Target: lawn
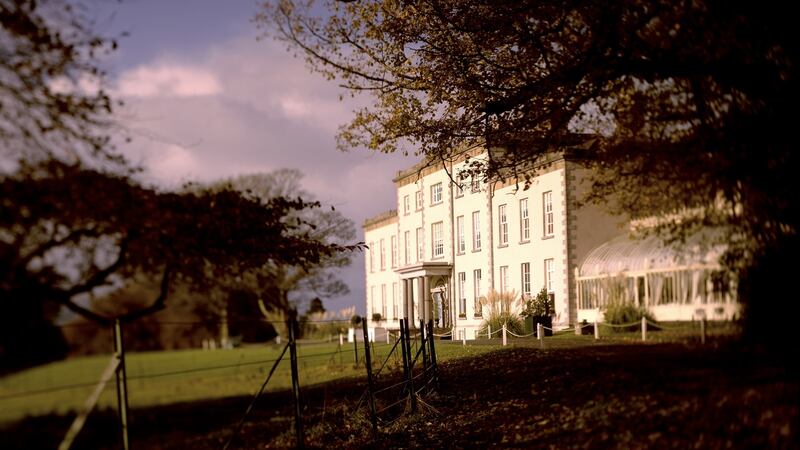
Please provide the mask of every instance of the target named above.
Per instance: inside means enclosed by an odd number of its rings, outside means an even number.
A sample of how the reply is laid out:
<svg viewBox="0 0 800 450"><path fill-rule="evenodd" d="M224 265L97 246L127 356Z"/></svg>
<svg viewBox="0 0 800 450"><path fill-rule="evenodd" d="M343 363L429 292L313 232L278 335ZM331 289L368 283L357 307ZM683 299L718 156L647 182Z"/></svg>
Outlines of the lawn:
<svg viewBox="0 0 800 450"><path fill-rule="evenodd" d="M500 339L459 342L437 341L437 353L441 362L439 388L421 399L417 412L411 412L401 393L384 392L375 399L380 408L399 398L406 410L391 409L379 415L378 436L371 435L366 404L358 401L365 389L364 367L354 368L352 346L339 354L336 344L309 345L299 348L305 442L308 448L756 448L798 449L798 379L796 370L783 353L743 345L719 329L711 333L705 345L701 345L695 328L688 326L648 332L648 342L642 343L637 332L577 336L566 331L544 339L509 339L509 347L500 347ZM292 448L295 443L292 396L289 387L288 364L282 363L268 393L259 401L236 436L233 431L280 349L265 347L253 347L224 351L192 351L131 354L131 440L135 448L219 449L234 435L233 448ZM0 448L52 448L58 445L72 416L54 414L65 400L77 405L84 399L76 389L1 400L0 409L10 418L0 428ZM53 364L0 380L2 393L36 389L93 378L102 370L103 359L83 358ZM92 413L74 448L120 448L113 394L104 399L106 408ZM377 381L378 388L394 384L399 376L383 374ZM389 347L380 343L375 352L381 362ZM14 414L5 412L10 401L20 401ZM44 414L18 420L24 413Z"/></svg>
<svg viewBox="0 0 800 450"><path fill-rule="evenodd" d="M284 346L258 345L228 350L192 350L128 353L126 358L129 404L131 409L184 402L255 394ZM93 389L111 356L104 355L68 359L23 371L0 379L0 423L18 420L23 417L50 414L64 415L79 408ZM347 343L341 350L337 343L324 344L307 344L298 346L298 364L301 387L348 377L367 377L363 365L356 368L353 345ZM268 385L267 390L280 390L292 386L288 350ZM449 346L441 346L439 358L443 360L479 354L491 350L491 346ZM113 377L106 387L98 403L99 408L116 407L116 392ZM393 346L379 342L375 347L373 365L378 368ZM388 363L391 368L400 357L399 347ZM359 357L363 364L363 346L359 343Z"/></svg>

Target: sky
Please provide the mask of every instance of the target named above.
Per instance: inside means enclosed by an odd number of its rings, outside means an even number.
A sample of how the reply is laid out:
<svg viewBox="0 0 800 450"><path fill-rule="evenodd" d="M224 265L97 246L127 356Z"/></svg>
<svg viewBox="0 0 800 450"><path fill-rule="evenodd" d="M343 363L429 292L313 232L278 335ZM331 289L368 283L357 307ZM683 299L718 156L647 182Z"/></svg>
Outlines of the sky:
<svg viewBox="0 0 800 450"><path fill-rule="evenodd" d="M336 129L348 121L354 108L370 99L338 99L343 92L337 85L309 72L303 61L287 52L286 45L270 38L256 39L263 34L251 20L258 10L258 3L251 0L125 0L121 2L96 0L91 10L99 34L118 38L119 49L104 62L109 72L109 87L113 96L126 104L115 113L124 130L133 140L128 144L120 143L117 147L135 163L145 168L144 180L171 188L187 181L209 181L241 174L266 172L282 168L298 168L305 174L302 186L324 204L333 206L354 222L362 241L364 219L397 206L393 178L397 171L416 163L415 158L398 155L374 154L366 150L343 153L335 148ZM363 254L359 253L341 275L352 291L348 296L324 300L327 310L336 310L353 305L363 314L365 310L365 282Z"/></svg>

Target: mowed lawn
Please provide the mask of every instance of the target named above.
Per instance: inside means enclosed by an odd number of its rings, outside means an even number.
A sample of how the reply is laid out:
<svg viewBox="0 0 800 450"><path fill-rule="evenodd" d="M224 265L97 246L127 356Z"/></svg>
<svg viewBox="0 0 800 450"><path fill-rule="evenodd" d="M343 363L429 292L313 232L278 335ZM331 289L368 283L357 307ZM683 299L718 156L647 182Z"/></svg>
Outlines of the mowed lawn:
<svg viewBox="0 0 800 450"><path fill-rule="evenodd" d="M128 353L126 357L129 403L131 409L176 403L254 394L259 389L284 346L270 345L255 345L229 350L188 350ZM110 355L73 358L37 367L0 378L0 423L7 423L29 416L52 414L64 415L79 409L94 388L110 359ZM362 342L357 348L361 364L356 368L353 344L346 344L340 349L338 343L324 344L304 344L298 346L298 367L301 386L307 386L347 377L366 377ZM493 340L492 344L478 346L438 345L437 356L442 360L481 354L497 348L498 340ZM267 391L285 389L291 386L289 352L287 351L267 387ZM98 408L116 408L116 386L113 376L99 399ZM385 343L375 345L373 366L377 369L386 359L393 346ZM401 358L398 347L388 362L389 369L397 367Z"/></svg>

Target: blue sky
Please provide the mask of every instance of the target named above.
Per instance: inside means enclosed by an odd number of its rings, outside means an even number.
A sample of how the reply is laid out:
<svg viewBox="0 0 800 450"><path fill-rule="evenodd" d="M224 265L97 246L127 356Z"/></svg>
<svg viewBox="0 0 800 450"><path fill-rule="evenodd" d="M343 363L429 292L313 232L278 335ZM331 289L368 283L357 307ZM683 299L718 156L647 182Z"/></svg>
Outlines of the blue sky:
<svg viewBox="0 0 800 450"><path fill-rule="evenodd" d="M251 19L258 10L258 2L247 0L191 0L127 0L120 2L96 0L90 4L98 33L111 37L127 32L130 36L118 38L119 50L107 60L112 94L126 102L116 113L124 133L134 138L131 144L120 144L120 150L146 169L144 177L147 181L173 187L190 180L209 181L238 174L268 171L284 167L295 167L305 172L304 187L324 203L331 204L355 222L361 240L363 219L397 206L392 179L396 171L412 164L416 160L398 155L371 154L367 151L338 152L334 137L338 126L347 122L354 108L370 99L339 100L340 88L309 72L302 62L286 52L285 45L270 39L256 40L260 32ZM344 298L326 300L326 308L333 310L353 305L363 314L365 302L363 255L357 255L352 266L341 273L353 292Z"/></svg>

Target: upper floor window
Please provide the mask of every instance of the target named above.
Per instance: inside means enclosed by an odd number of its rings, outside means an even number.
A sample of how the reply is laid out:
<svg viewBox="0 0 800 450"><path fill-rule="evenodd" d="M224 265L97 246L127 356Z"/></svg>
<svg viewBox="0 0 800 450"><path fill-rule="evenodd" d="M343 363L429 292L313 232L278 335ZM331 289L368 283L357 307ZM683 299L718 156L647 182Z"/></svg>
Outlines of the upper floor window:
<svg viewBox="0 0 800 450"><path fill-rule="evenodd" d="M381 238L380 243L380 271L384 271L386 267L386 259L385 244L385 240Z"/></svg>
<svg viewBox="0 0 800 450"><path fill-rule="evenodd" d="M480 189L480 181L474 174L471 180L471 192L475 193L479 191Z"/></svg>
<svg viewBox="0 0 800 450"><path fill-rule="evenodd" d="M398 261L397 237L393 235L392 237L391 235L391 243L390 247L391 255L391 267L393 268L397 267Z"/></svg>
<svg viewBox="0 0 800 450"><path fill-rule="evenodd" d="M404 195L403 200L403 209L404 215L408 215L410 212L410 200L409 195Z"/></svg>
<svg viewBox="0 0 800 450"><path fill-rule="evenodd" d="M520 237L521 241L525 242L530 239L530 223L528 207L528 199L526 198L520 200Z"/></svg>
<svg viewBox="0 0 800 450"><path fill-rule="evenodd" d="M481 239L479 211L472 212L473 244L473 251L477 251L481 250Z"/></svg>
<svg viewBox="0 0 800 450"><path fill-rule="evenodd" d="M374 272L374 242L370 242L369 245L369 270L371 273Z"/></svg>
<svg viewBox="0 0 800 450"><path fill-rule="evenodd" d="M442 203L442 196L443 190L441 182L435 184L431 186L431 205L435 205L441 203Z"/></svg>
<svg viewBox="0 0 800 450"><path fill-rule="evenodd" d="M456 219L457 244L457 252L462 255L465 251L465 237L464 220L464 216L458 216Z"/></svg>
<svg viewBox="0 0 800 450"><path fill-rule="evenodd" d="M531 294L530 264L531 263L521 263L521 293L523 296L527 296Z"/></svg>
<svg viewBox="0 0 800 450"><path fill-rule="evenodd" d="M498 206L498 223L499 243L500 247L508 244L508 224L506 212L506 205L504 204Z"/></svg>
<svg viewBox="0 0 800 450"><path fill-rule="evenodd" d="M416 229L417 249L417 261L421 261L424 260L424 231L421 227Z"/></svg>
<svg viewBox="0 0 800 450"><path fill-rule="evenodd" d="M420 210L423 208L424 204L424 194L422 190L420 190L416 192L416 205L415 203L416 210Z"/></svg>
<svg viewBox="0 0 800 450"><path fill-rule="evenodd" d="M554 233L554 219L553 210L552 195L552 191L548 191L543 193L543 232L545 237L552 236Z"/></svg>
<svg viewBox="0 0 800 450"><path fill-rule="evenodd" d="M464 194L463 183L464 182L460 180L457 182L455 182L455 197L462 197Z"/></svg>
<svg viewBox="0 0 800 450"><path fill-rule="evenodd" d="M405 231L404 234L404 264L407 265L411 262L411 250L410 231Z"/></svg>
<svg viewBox="0 0 800 450"><path fill-rule="evenodd" d="M432 225L432 257L437 258L444 256L443 233L443 222L437 222Z"/></svg>

